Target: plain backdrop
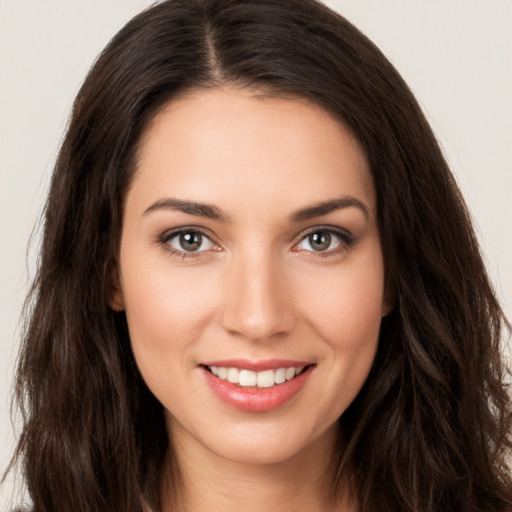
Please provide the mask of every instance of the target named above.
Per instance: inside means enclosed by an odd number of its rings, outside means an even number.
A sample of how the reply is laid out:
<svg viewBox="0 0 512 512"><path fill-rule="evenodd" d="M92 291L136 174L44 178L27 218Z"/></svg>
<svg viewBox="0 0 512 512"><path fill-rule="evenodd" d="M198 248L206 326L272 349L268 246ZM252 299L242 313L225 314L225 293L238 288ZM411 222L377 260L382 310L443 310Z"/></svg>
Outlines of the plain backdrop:
<svg viewBox="0 0 512 512"><path fill-rule="evenodd" d="M472 211L490 273L508 316L512 315L512 0L331 0L326 3L343 14L372 39L392 61L416 94L437 135ZM149 0L0 0L0 473L5 467L14 445L14 435L9 416L10 389L19 335L19 316L26 291L34 270L39 240L37 231L27 252L29 238L41 212L53 165L74 97L87 71L105 44L133 15L152 4ZM11 488L9 483L0 489L0 510L4 510Z"/></svg>

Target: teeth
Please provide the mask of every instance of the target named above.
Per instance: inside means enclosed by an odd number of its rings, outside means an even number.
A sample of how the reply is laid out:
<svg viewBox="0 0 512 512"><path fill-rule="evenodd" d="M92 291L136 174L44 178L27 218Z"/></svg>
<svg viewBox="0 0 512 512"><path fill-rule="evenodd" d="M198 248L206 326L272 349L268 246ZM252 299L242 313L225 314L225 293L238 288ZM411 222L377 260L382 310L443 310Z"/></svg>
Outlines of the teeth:
<svg viewBox="0 0 512 512"><path fill-rule="evenodd" d="M279 368L279 369L275 371L274 383L279 384L286 382L286 369L284 368Z"/></svg>
<svg viewBox="0 0 512 512"><path fill-rule="evenodd" d="M264 387L271 387L274 385L275 381L275 372L272 370L268 370L266 371L258 372L257 375L257 387L263 388Z"/></svg>
<svg viewBox="0 0 512 512"><path fill-rule="evenodd" d="M231 383L239 385L243 387L255 387L265 388L274 386L276 384L280 384L292 379L303 371L305 367L297 367L281 368L274 370L267 370L259 372L244 369L240 370L233 367L228 368L211 366L209 369L211 373L223 380L226 380Z"/></svg>
<svg viewBox="0 0 512 512"><path fill-rule="evenodd" d="M235 382L235 383L245 387L254 386L256 386L257 380L257 376L256 372L251 371L247 370L241 370L240 373L239 378L239 382Z"/></svg>
<svg viewBox="0 0 512 512"><path fill-rule="evenodd" d="M228 368L227 371L227 376L226 380L232 383L238 383L239 381L239 370L236 368Z"/></svg>

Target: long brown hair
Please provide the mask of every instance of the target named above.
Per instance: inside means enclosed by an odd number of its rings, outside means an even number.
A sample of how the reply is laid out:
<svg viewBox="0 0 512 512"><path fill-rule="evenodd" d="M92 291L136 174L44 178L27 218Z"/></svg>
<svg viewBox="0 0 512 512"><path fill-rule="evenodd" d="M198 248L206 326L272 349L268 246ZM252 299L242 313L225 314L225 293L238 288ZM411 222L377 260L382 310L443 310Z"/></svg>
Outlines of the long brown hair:
<svg viewBox="0 0 512 512"><path fill-rule="evenodd" d="M160 405L144 384L132 357L125 316L108 308L109 276L115 263L120 235L123 194L133 173L140 135L161 106L190 88L229 85L280 95L299 95L319 105L351 130L367 154L377 192L379 225L389 287L395 291L396 307L383 322L377 356L366 384L339 422L347 445L339 470L340 481L350 466L360 512L504 511L512 505L512 482L506 459L511 449L512 412L499 345L510 330L489 283L466 207L434 136L410 90L383 54L350 23L315 0L168 0L138 15L119 32L95 63L75 101L71 121L58 158L45 211L44 235L39 268L26 308L26 320L15 388L24 423L14 460L20 464L36 512L75 511L141 512L144 502L158 510L159 473L169 447Z"/></svg>

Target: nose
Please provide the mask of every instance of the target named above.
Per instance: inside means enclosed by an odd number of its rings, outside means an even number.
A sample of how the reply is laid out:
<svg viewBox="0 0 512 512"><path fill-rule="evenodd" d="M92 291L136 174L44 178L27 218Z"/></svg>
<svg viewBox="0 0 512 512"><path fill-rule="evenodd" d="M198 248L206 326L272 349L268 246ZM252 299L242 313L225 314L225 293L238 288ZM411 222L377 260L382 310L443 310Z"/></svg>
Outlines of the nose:
<svg viewBox="0 0 512 512"><path fill-rule="evenodd" d="M295 324L295 317L292 297L287 280L286 273L280 264L272 259L271 255L254 254L248 255L240 255L236 260L231 262L228 276L225 282L225 297L222 321L224 329L232 335L255 341L263 342L291 332Z"/></svg>

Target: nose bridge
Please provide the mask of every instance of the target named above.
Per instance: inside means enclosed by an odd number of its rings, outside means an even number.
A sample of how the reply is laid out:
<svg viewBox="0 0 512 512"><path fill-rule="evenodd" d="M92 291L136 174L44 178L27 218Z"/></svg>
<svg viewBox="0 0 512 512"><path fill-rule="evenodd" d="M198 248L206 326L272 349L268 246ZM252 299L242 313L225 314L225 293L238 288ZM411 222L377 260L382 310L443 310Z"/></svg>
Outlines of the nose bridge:
<svg viewBox="0 0 512 512"><path fill-rule="evenodd" d="M238 253L231 262L229 270L229 275L226 281L226 295L223 316L223 322L225 330L252 340L266 340L277 334L283 334L291 330L294 322L292 301L287 291L286 276L278 260L274 257L270 249L257 248L253 247Z"/></svg>

